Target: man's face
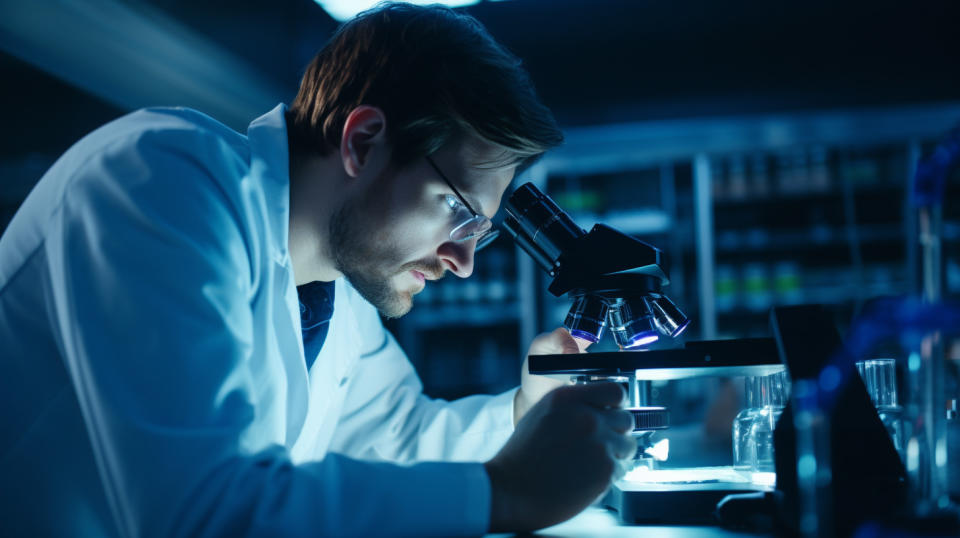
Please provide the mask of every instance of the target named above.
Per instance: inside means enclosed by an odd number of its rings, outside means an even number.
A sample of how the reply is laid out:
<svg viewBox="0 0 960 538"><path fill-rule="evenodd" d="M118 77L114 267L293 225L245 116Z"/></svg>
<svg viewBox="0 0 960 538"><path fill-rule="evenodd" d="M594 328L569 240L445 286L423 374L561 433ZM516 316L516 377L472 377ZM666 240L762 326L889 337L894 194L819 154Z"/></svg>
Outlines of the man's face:
<svg viewBox="0 0 960 538"><path fill-rule="evenodd" d="M457 195L424 157L399 170L389 167L370 183L370 187L349 200L331 218L329 224L330 247L338 269L364 297L388 317L401 317L412 308L413 296L423 290L427 280L440 279L447 269L463 279L472 273L475 238L460 243L451 241L450 233L457 224L448 197ZM502 149L475 138L469 138L447 145L430 157L476 212L491 217L497 211L503 194L513 177L515 165L503 165L506 156Z"/></svg>

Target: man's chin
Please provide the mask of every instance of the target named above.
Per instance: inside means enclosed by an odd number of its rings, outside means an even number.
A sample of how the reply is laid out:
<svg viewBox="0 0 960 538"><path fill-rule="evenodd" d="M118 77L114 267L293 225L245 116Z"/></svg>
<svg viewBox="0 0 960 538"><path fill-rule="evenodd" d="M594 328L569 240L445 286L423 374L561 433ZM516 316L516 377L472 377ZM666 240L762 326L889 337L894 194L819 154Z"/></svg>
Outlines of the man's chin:
<svg viewBox="0 0 960 538"><path fill-rule="evenodd" d="M381 287L373 289L365 289L361 287L355 286L358 292L380 312L380 314L389 319L393 319L401 317L405 315L412 309L413 303L412 293L406 291L388 290Z"/></svg>
<svg viewBox="0 0 960 538"><path fill-rule="evenodd" d="M374 306L385 317L391 319L402 317L412 309L413 303L413 295L420 290L400 289L388 278L369 278L361 274L345 274L348 280L361 296Z"/></svg>
<svg viewBox="0 0 960 538"><path fill-rule="evenodd" d="M394 319L399 318L409 313L413 305L412 295L405 292L399 292L393 299L381 305L374 304L382 315L389 319Z"/></svg>

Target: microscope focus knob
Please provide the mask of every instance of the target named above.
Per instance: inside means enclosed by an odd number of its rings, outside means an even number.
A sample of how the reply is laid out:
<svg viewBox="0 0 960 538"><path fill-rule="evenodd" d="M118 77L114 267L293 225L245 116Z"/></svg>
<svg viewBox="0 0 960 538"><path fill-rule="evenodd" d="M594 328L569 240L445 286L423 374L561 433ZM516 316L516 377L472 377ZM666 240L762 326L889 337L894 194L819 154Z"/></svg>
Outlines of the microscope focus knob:
<svg viewBox="0 0 960 538"><path fill-rule="evenodd" d="M634 431L643 431L668 429L670 425L670 416L669 409L665 407L635 407L626 409L633 415L634 423Z"/></svg>

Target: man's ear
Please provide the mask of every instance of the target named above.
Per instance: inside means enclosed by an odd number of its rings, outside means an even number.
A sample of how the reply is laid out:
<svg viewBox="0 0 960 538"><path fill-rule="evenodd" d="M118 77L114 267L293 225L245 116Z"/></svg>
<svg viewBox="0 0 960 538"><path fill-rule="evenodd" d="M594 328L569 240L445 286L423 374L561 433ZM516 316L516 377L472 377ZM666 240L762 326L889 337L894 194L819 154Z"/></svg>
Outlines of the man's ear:
<svg viewBox="0 0 960 538"><path fill-rule="evenodd" d="M340 147L340 156L347 174L352 177L357 177L368 160L371 148L386 140L386 119L382 110L376 107L365 105L361 105L351 111L344 124Z"/></svg>

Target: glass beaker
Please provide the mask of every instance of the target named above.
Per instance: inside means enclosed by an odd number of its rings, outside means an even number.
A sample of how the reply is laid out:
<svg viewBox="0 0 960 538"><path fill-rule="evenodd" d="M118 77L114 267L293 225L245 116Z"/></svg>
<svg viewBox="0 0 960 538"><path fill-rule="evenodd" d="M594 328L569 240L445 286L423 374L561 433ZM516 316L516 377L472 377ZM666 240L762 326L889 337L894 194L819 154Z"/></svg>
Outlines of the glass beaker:
<svg viewBox="0 0 960 538"><path fill-rule="evenodd" d="M733 423L733 465L736 470L756 472L774 472L774 459L773 434L777 421L782 413L789 391L789 379L785 370L771 375L745 378L745 389L748 406L738 414Z"/></svg>
<svg viewBox="0 0 960 538"><path fill-rule="evenodd" d="M789 390L789 380L785 371L759 378L760 400L761 407L751 426L748 443L754 447L755 455L751 468L754 473L775 473L774 444L774 432L778 420L783 412Z"/></svg>
<svg viewBox="0 0 960 538"><path fill-rule="evenodd" d="M764 406L754 420L750 434L751 442L755 447L755 458L752 468L753 472L775 472L774 445L774 432L777 422L783 411L783 406Z"/></svg>
<svg viewBox="0 0 960 538"><path fill-rule="evenodd" d="M896 378L896 360L891 358L863 360L856 363L857 369L866 387L868 393L900 457L904 459L904 437L902 420L903 410L898 402Z"/></svg>
<svg viewBox="0 0 960 538"><path fill-rule="evenodd" d="M733 421L732 437L733 449L733 466L735 470L747 471L751 470L756 457L755 445L751 444L749 435L754 419L760 413L759 402L759 377L751 376L745 378L745 399L746 407L740 411Z"/></svg>

